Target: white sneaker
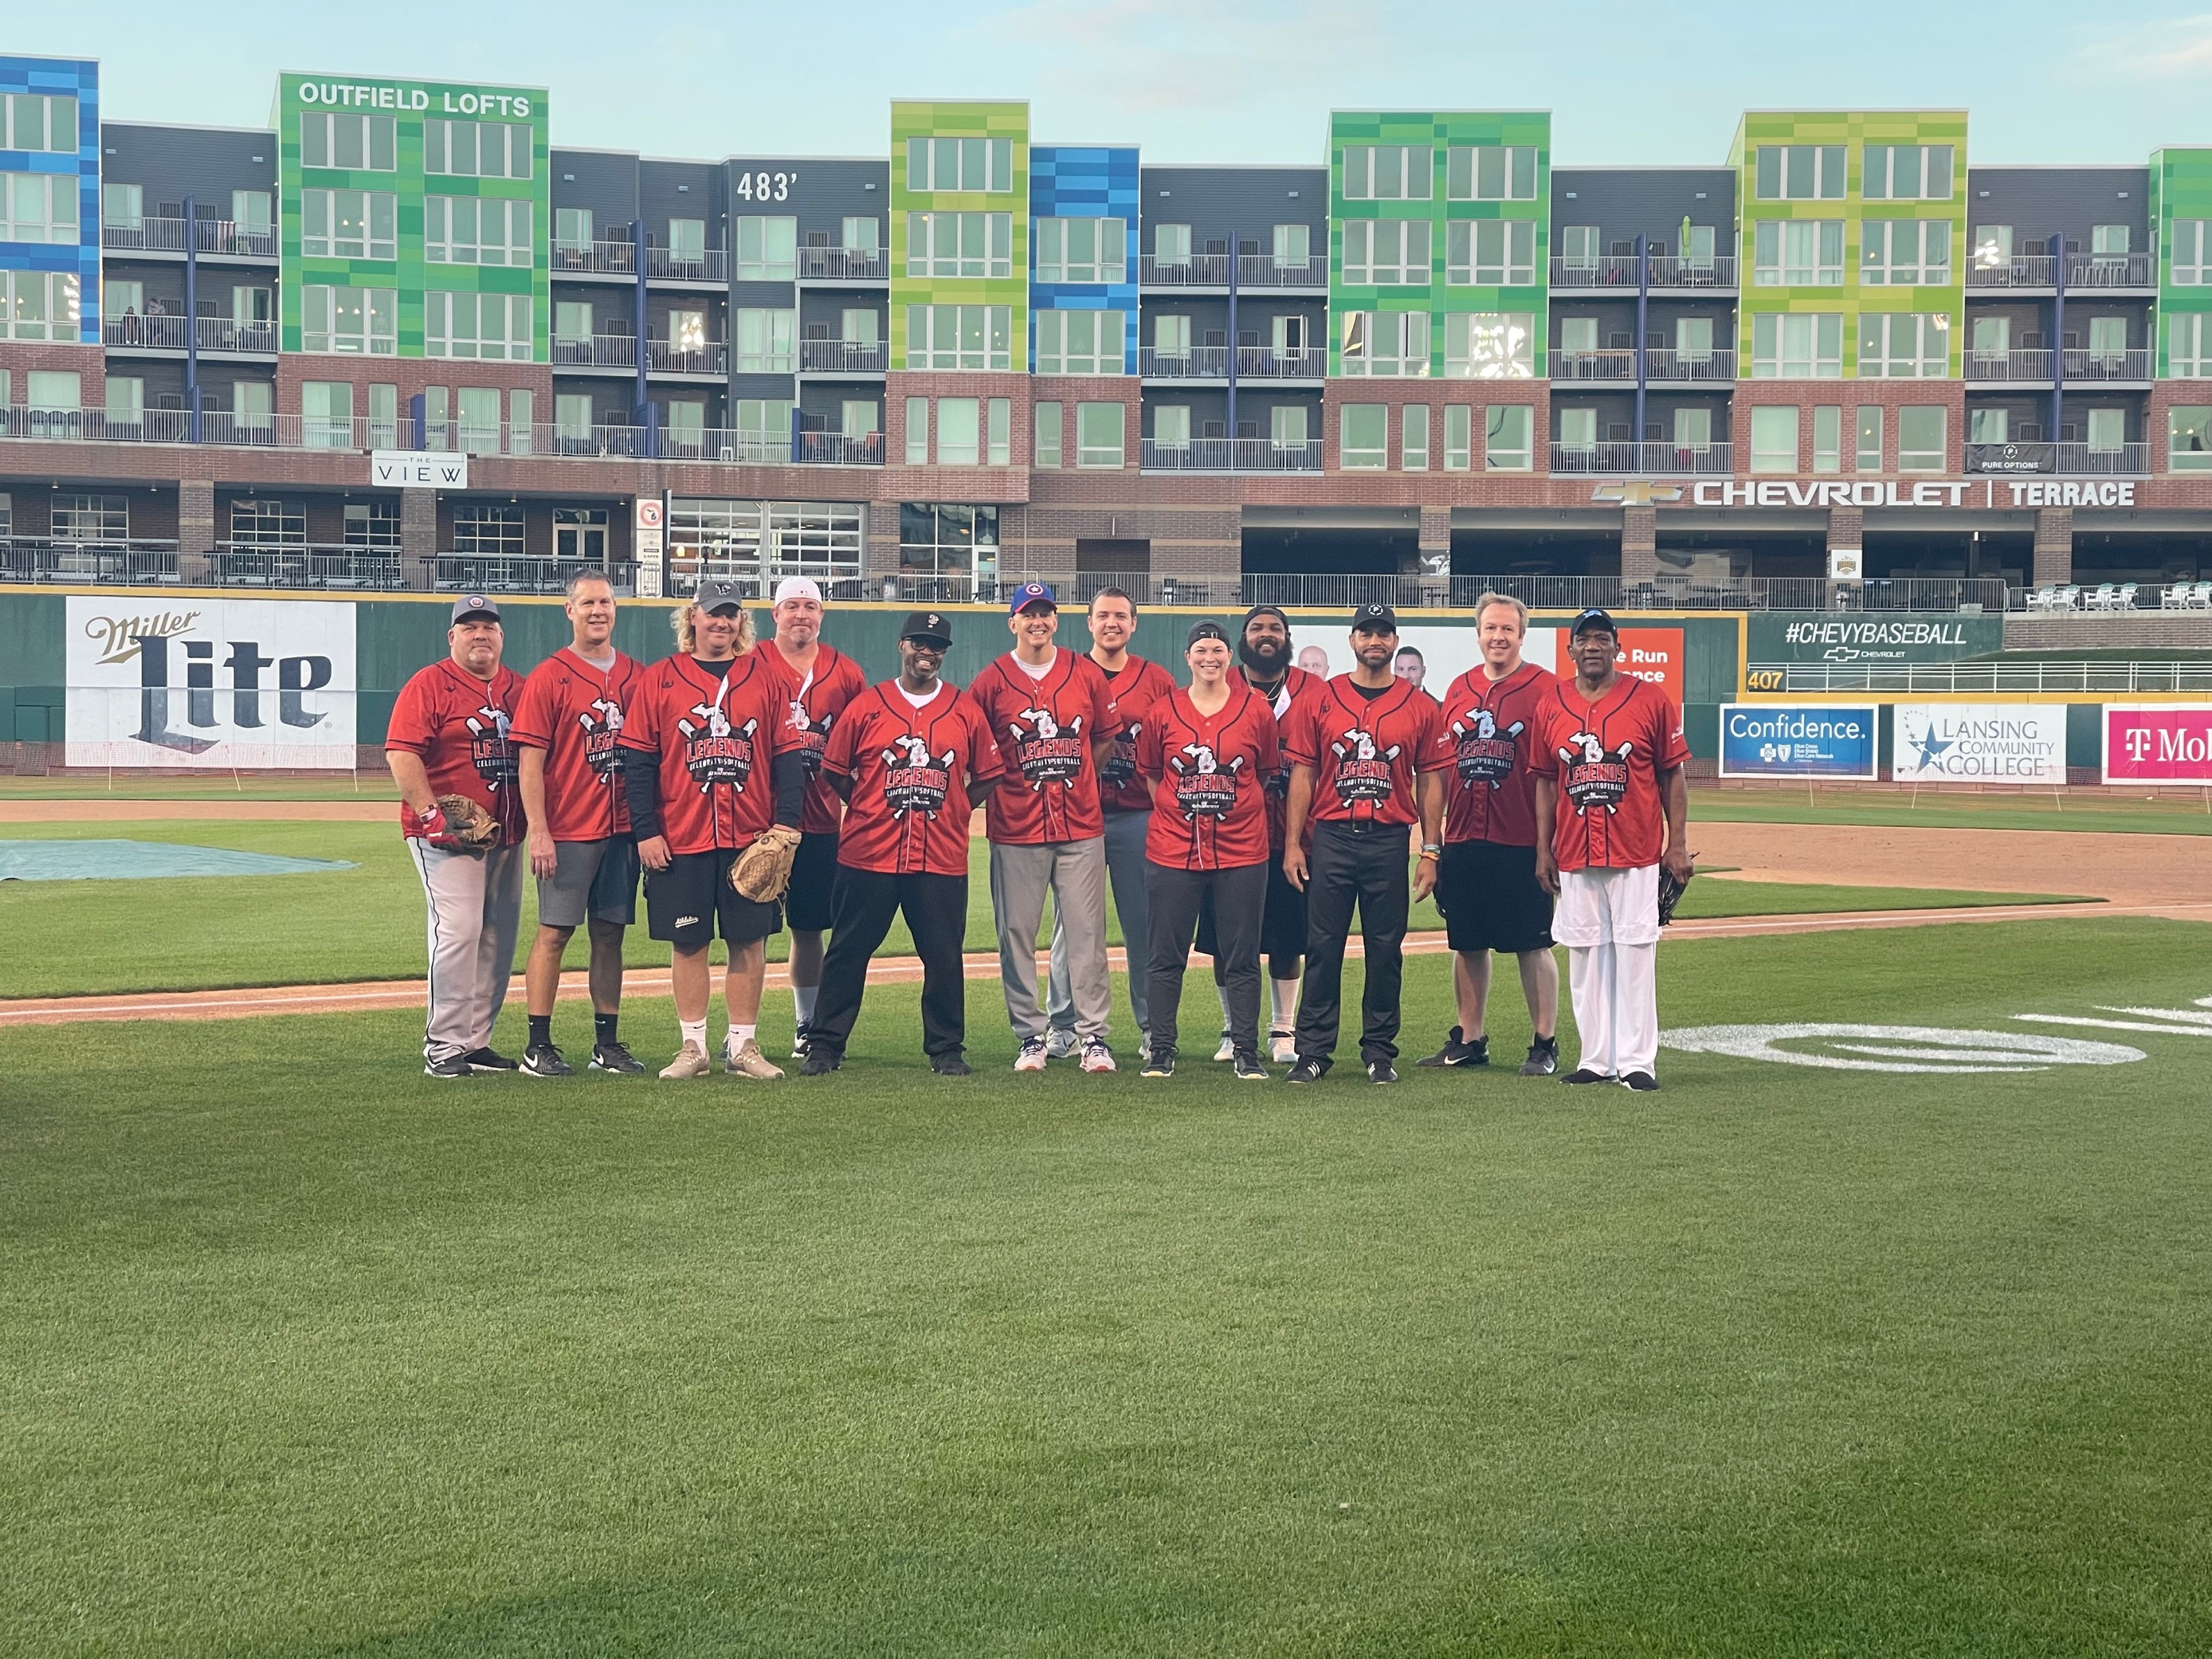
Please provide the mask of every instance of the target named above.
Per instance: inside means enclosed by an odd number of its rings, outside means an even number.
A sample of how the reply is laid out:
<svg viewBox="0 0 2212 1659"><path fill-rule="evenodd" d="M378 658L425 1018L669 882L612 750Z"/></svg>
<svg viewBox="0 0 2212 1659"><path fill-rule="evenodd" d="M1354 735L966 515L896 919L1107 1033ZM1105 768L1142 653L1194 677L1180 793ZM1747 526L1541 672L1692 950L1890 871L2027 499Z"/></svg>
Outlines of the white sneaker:
<svg viewBox="0 0 2212 1659"><path fill-rule="evenodd" d="M1072 1030L1062 1030L1056 1028L1048 1031L1046 1041L1046 1051L1048 1058L1053 1060L1066 1060L1075 1056L1080 1045L1077 1035Z"/></svg>
<svg viewBox="0 0 2212 1659"><path fill-rule="evenodd" d="M1047 1045L1043 1037L1024 1039L1013 1063L1015 1072L1043 1072L1047 1066Z"/></svg>
<svg viewBox="0 0 2212 1659"><path fill-rule="evenodd" d="M1234 1060L1236 1052L1233 1041L1230 1035L1224 1032L1222 1036L1219 1046L1212 1058L1217 1062L1229 1062Z"/></svg>
<svg viewBox="0 0 2212 1659"><path fill-rule="evenodd" d="M776 1080L784 1079L787 1073L767 1060L756 1038L748 1040L733 1048L726 1042L722 1053L726 1073L757 1080Z"/></svg>
<svg viewBox="0 0 2212 1659"><path fill-rule="evenodd" d="M1286 1031L1276 1030L1270 1033L1268 1040L1271 1060L1277 1063L1286 1064L1294 1063L1297 1057L1294 1034Z"/></svg>
<svg viewBox="0 0 2212 1659"><path fill-rule="evenodd" d="M683 1080L711 1075L712 1065L698 1044L686 1040L669 1066L661 1070L658 1076L665 1080Z"/></svg>
<svg viewBox="0 0 2212 1659"><path fill-rule="evenodd" d="M1109 1049L1103 1041L1092 1040L1083 1046L1079 1069L1085 1073L1112 1073L1116 1071L1116 1064Z"/></svg>

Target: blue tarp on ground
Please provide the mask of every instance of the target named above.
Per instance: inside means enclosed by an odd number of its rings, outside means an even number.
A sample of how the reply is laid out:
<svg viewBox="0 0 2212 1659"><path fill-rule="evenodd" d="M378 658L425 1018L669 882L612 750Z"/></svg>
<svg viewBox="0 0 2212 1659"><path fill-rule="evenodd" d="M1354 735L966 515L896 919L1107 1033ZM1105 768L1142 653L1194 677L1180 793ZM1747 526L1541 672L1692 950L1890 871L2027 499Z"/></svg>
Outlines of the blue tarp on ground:
<svg viewBox="0 0 2212 1659"><path fill-rule="evenodd" d="M170 877L253 876L324 872L356 867L351 862L286 857L218 848L125 840L0 840L0 880L51 881L81 879L126 879Z"/></svg>

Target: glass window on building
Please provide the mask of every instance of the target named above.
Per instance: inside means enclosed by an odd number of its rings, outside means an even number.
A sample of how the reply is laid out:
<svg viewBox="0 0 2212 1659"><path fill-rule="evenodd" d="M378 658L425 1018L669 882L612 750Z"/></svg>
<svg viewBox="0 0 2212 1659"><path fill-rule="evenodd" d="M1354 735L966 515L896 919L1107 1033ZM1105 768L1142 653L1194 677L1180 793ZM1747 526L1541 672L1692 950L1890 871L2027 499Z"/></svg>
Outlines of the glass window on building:
<svg viewBox="0 0 2212 1659"><path fill-rule="evenodd" d="M702 455L705 453L707 406L702 399L670 399L666 406L666 434L677 455Z"/></svg>
<svg viewBox="0 0 2212 1659"><path fill-rule="evenodd" d="M678 217L668 221L669 254L672 266L690 267L695 272L704 264L706 248L706 224L702 219ZM795 222L791 222L793 226L793 240L795 244ZM795 270L795 252L790 262Z"/></svg>
<svg viewBox="0 0 2212 1659"><path fill-rule="evenodd" d="M1527 471L1533 467L1533 408L1524 404L1492 404L1486 411L1486 468L1490 471Z"/></svg>
<svg viewBox="0 0 2212 1659"><path fill-rule="evenodd" d="M1450 313L1445 318L1445 374L1448 378L1527 379L1534 376L1534 314L1529 313Z"/></svg>
<svg viewBox="0 0 2212 1659"><path fill-rule="evenodd" d="M1154 227L1154 247L1153 257L1156 265L1172 269L1186 267L1191 263L1191 227L1187 224L1158 224Z"/></svg>
<svg viewBox="0 0 2212 1659"><path fill-rule="evenodd" d="M979 463L979 401L971 398L948 398L937 399L938 438L936 459L939 465L974 465Z"/></svg>
<svg viewBox="0 0 2212 1659"><path fill-rule="evenodd" d="M1945 378L1948 374L1949 318L1947 313L1861 313L1857 371L1862 378Z"/></svg>
<svg viewBox="0 0 2212 1659"><path fill-rule="evenodd" d="M1342 193L1346 200L1430 200L1432 193L1433 150L1428 146L1346 146L1342 149Z"/></svg>
<svg viewBox="0 0 2212 1659"><path fill-rule="evenodd" d="M1036 314L1037 372L1042 374L1118 375L1125 372L1124 332L1125 313L1119 311L1043 311Z"/></svg>
<svg viewBox="0 0 2212 1659"><path fill-rule="evenodd" d="M1406 471L1426 471L1430 465L1430 410L1425 404L1407 404L1401 409L1401 470Z"/></svg>
<svg viewBox="0 0 2212 1659"><path fill-rule="evenodd" d="M1529 220L1453 221L1447 226L1447 283L1457 286L1527 286L1535 283L1535 223Z"/></svg>
<svg viewBox="0 0 2212 1659"><path fill-rule="evenodd" d="M2126 224L2101 224L2092 227L2092 248L2093 262L2123 262L2131 249L2131 228Z"/></svg>
<svg viewBox="0 0 2212 1659"><path fill-rule="evenodd" d="M240 325L271 324L275 319L273 289L261 286L238 285L233 288L233 322Z"/></svg>
<svg viewBox="0 0 2212 1659"><path fill-rule="evenodd" d="M514 503L461 502L453 507L453 540L455 554L488 557L521 557L525 552L524 515L520 505Z"/></svg>
<svg viewBox="0 0 2212 1659"><path fill-rule="evenodd" d="M1953 199L1953 145L1892 145L1866 144L1863 152L1862 194L1865 199L1929 200L1947 201Z"/></svg>
<svg viewBox="0 0 2212 1659"><path fill-rule="evenodd" d="M1672 422L1672 437L1676 451L1692 454L1703 453L1711 447L1711 410L1700 406L1681 406L1674 410Z"/></svg>
<svg viewBox="0 0 2212 1659"><path fill-rule="evenodd" d="M233 501L229 518L228 540L234 546L252 549L273 549L304 547L307 544L305 501L259 497Z"/></svg>
<svg viewBox="0 0 2212 1659"><path fill-rule="evenodd" d="M739 307L735 311L736 373L789 374L794 371L796 354L796 312L787 308Z"/></svg>
<svg viewBox="0 0 2212 1659"><path fill-rule="evenodd" d="M1084 403L1077 404L1078 467L1096 468L1121 468L1125 464L1125 409L1121 403Z"/></svg>
<svg viewBox="0 0 2212 1659"><path fill-rule="evenodd" d="M102 221L106 228L131 232L139 232L143 227L143 186L136 184L108 183L102 185Z"/></svg>
<svg viewBox="0 0 2212 1659"><path fill-rule="evenodd" d="M1311 327L1310 319L1304 314L1279 314L1271 319L1272 348L1277 356L1296 357L1303 355L1309 349Z"/></svg>
<svg viewBox="0 0 2212 1659"><path fill-rule="evenodd" d="M2089 318L2087 343L2090 359L2101 365L2115 366L2124 358L2128 348L2128 321L2124 316L2101 316Z"/></svg>
<svg viewBox="0 0 2212 1659"><path fill-rule="evenodd" d="M435 358L528 362L534 356L530 295L433 291L424 295L425 356Z"/></svg>
<svg viewBox="0 0 2212 1659"><path fill-rule="evenodd" d="M102 286L104 315L111 325L110 338L115 338L117 327L128 319L134 322L145 314L145 298L143 281L112 278L103 278ZM138 331L134 329L124 333L124 343L136 343Z"/></svg>
<svg viewBox="0 0 2212 1659"><path fill-rule="evenodd" d="M2127 412L2123 407L2090 409L2086 415L2087 448L2092 453L2104 454L2117 453L2125 447L2127 429Z"/></svg>
<svg viewBox="0 0 2212 1659"><path fill-rule="evenodd" d="M738 454L733 459L772 461L788 459L791 453L793 403L788 399L739 399L733 400L731 406Z"/></svg>
<svg viewBox="0 0 2212 1659"><path fill-rule="evenodd" d="M555 398L556 433L563 441L589 440L593 424L593 403L590 394L573 393L557 393Z"/></svg>
<svg viewBox="0 0 2212 1659"><path fill-rule="evenodd" d="M1002 192L1011 191L1011 141L1007 139L917 137L908 140L908 190L916 191L952 191Z"/></svg>
<svg viewBox="0 0 2212 1659"><path fill-rule="evenodd" d="M1430 369L1429 314L1425 312L1344 312L1340 351L1341 371L1346 376L1425 377Z"/></svg>
<svg viewBox="0 0 2212 1659"><path fill-rule="evenodd" d="M672 309L666 315L667 343L675 349L682 352L702 352L708 343L706 314L702 309Z"/></svg>
<svg viewBox="0 0 2212 1659"><path fill-rule="evenodd" d="M1152 408L1153 444L1156 448L1181 451L1188 449L1190 440L1190 407L1185 404L1159 404Z"/></svg>
<svg viewBox="0 0 2212 1659"><path fill-rule="evenodd" d="M1967 441L1972 445L2004 444L2009 441L2009 410L2002 407L1976 406L1969 409Z"/></svg>
<svg viewBox="0 0 2212 1659"><path fill-rule="evenodd" d="M1177 359L1188 357L1191 348L1191 318L1186 315L1156 314L1154 318L1153 352L1158 358Z"/></svg>
<svg viewBox="0 0 2212 1659"><path fill-rule="evenodd" d="M986 463L990 465L1003 466L1011 465L1011 399L1003 398L988 399L986 409Z"/></svg>
<svg viewBox="0 0 2212 1659"><path fill-rule="evenodd" d="M1767 405L1756 407L1750 411L1751 443L1750 470L1753 473L1788 474L1798 470L1799 410L1795 406Z"/></svg>
<svg viewBox="0 0 2212 1659"><path fill-rule="evenodd" d="M264 441L274 423L273 402L274 386L267 382L240 380L234 382L231 388L231 416L240 434L259 435ZM386 448L398 446L387 443Z"/></svg>
<svg viewBox="0 0 2212 1659"><path fill-rule="evenodd" d="M2212 378L2212 324L2209 324L2206 313L2169 313L2163 320L2167 331L2168 357L2166 373L2173 378Z"/></svg>
<svg viewBox="0 0 2212 1659"><path fill-rule="evenodd" d="M307 381L301 385L302 442L308 448L357 448L353 441L353 387L350 382Z"/></svg>
<svg viewBox="0 0 2212 1659"><path fill-rule="evenodd" d="M1674 348L1679 360L1685 364L1707 365L1711 361L1713 347L1713 319L1708 316L1686 316L1675 319Z"/></svg>
<svg viewBox="0 0 2212 1659"><path fill-rule="evenodd" d="M302 349L307 353L397 356L398 291L391 289L356 289L308 284L301 289ZM528 297L514 296L527 314Z"/></svg>
<svg viewBox="0 0 2212 1659"><path fill-rule="evenodd" d="M1457 201L1535 200L1537 193L1537 151L1534 146L1456 146L1447 152L1448 199Z"/></svg>
<svg viewBox="0 0 2212 1659"><path fill-rule="evenodd" d="M591 209L563 207L555 209L555 247L556 252L572 258L589 254L595 237L593 213Z"/></svg>
<svg viewBox="0 0 2212 1659"><path fill-rule="evenodd" d="M1562 264L1571 270L1584 273L1594 270L1598 264L1601 251L1600 226L1567 225L1562 229Z"/></svg>
<svg viewBox="0 0 2212 1659"><path fill-rule="evenodd" d="M1033 409L1035 465L1042 468L1058 468L1063 465L1063 445L1064 440L1062 405L1056 400L1036 403Z"/></svg>
<svg viewBox="0 0 2212 1659"><path fill-rule="evenodd" d="M587 346L592 338L593 311L592 302L561 300L555 302L554 334L555 343L574 347Z"/></svg>
<svg viewBox="0 0 2212 1659"><path fill-rule="evenodd" d="M908 398L905 402L904 426L907 464L910 465L924 465L929 462L930 404L928 399L922 398Z"/></svg>
<svg viewBox="0 0 2212 1659"><path fill-rule="evenodd" d="M58 154L74 154L81 149L78 100L73 95L17 94L0 98L0 149Z"/></svg>
<svg viewBox="0 0 2212 1659"><path fill-rule="evenodd" d="M855 252L874 252L880 247L880 221L873 216L848 216L842 220L841 245L845 251Z"/></svg>
<svg viewBox="0 0 2212 1659"><path fill-rule="evenodd" d="M1275 225L1273 228L1273 258L1278 270L1304 270L1310 264L1310 226L1303 223ZM1186 250L1188 246L1188 227L1184 227Z"/></svg>
<svg viewBox="0 0 2212 1659"><path fill-rule="evenodd" d="M1753 378L1827 379L1842 377L1842 317L1840 313L1760 313L1753 317Z"/></svg>
<svg viewBox="0 0 2212 1659"><path fill-rule="evenodd" d="M1950 222L1947 220L1869 220L1862 223L1863 257L1861 283L1869 286L1948 286L1951 281L1950 256Z"/></svg>
<svg viewBox="0 0 2212 1659"><path fill-rule="evenodd" d="M143 422L144 412L144 382L142 377L109 374L105 380L105 415L108 426L137 427Z"/></svg>
<svg viewBox="0 0 2212 1659"><path fill-rule="evenodd" d="M2169 268L2171 283L2176 286L2212 286L2212 220L2178 219L2172 222L2172 253Z"/></svg>
<svg viewBox="0 0 2212 1659"><path fill-rule="evenodd" d="M1081 218L1040 217L1034 222L1036 278L1037 282L1112 285L1125 281L1126 222L1120 218Z"/></svg>
<svg viewBox="0 0 2212 1659"><path fill-rule="evenodd" d="M501 452L501 400L498 388L459 387L457 400L460 447L470 454L495 454Z"/></svg>
<svg viewBox="0 0 2212 1659"><path fill-rule="evenodd" d="M527 179L532 175L532 129L526 125L432 119L424 122L424 172L428 175Z"/></svg>
<svg viewBox="0 0 2212 1659"><path fill-rule="evenodd" d="M1845 192L1845 146L1765 145L1757 147L1754 160L1754 194L1759 200L1798 200L1842 199Z"/></svg>
<svg viewBox="0 0 2212 1659"><path fill-rule="evenodd" d="M388 192L344 190L312 190L301 191L302 253L310 258L391 260L396 258L397 194ZM473 234L475 203L470 202L471 238ZM472 246L468 263L475 263Z"/></svg>
<svg viewBox="0 0 2212 1659"><path fill-rule="evenodd" d="M349 548L379 550L397 550L402 545L398 502L395 500L381 499L367 502L344 503L342 520L343 544Z"/></svg>
<svg viewBox="0 0 2212 1659"><path fill-rule="evenodd" d="M1836 474L1842 471L1841 445L1842 407L1835 405L1820 405L1812 410L1813 471L1816 474Z"/></svg>
<svg viewBox="0 0 2212 1659"><path fill-rule="evenodd" d="M910 305L908 309L907 369L1008 369L1011 366L1011 307L1002 306Z"/></svg>
<svg viewBox="0 0 2212 1659"><path fill-rule="evenodd" d="M1680 256L1685 266L1692 271L1710 271L1714 268L1716 253L1716 228L1709 225L1692 225L1686 222L1680 230L1681 244Z"/></svg>
<svg viewBox="0 0 2212 1659"><path fill-rule="evenodd" d="M52 536L58 539L74 541L126 542L131 535L129 497L119 494L62 492L53 496L50 520Z"/></svg>
<svg viewBox="0 0 2212 1659"><path fill-rule="evenodd" d="M1472 406L1464 404L1449 404L1444 409L1443 428L1443 468L1449 471L1464 471L1471 469Z"/></svg>
<svg viewBox="0 0 2212 1659"><path fill-rule="evenodd" d="M901 506L899 557L902 595L919 599L938 597L957 601L985 595L995 576L1000 543L999 508L993 507L908 502Z"/></svg>
<svg viewBox="0 0 2212 1659"><path fill-rule="evenodd" d="M848 307L842 310L841 315L841 339L849 344L876 345L879 341L879 313L872 307Z"/></svg>
<svg viewBox="0 0 2212 1659"><path fill-rule="evenodd" d="M270 191L238 190L231 192L231 220L236 230L252 236L266 236L272 231L272 199Z"/></svg>
<svg viewBox="0 0 2212 1659"><path fill-rule="evenodd" d="M1880 473L1884 468L1884 411L1879 404L1857 406L1856 416L1856 466L1860 473Z"/></svg>
<svg viewBox="0 0 2212 1659"><path fill-rule="evenodd" d="M1973 263L1977 267L1986 270L2009 270L2014 255L2014 228L2009 225L1977 225L1973 231Z"/></svg>
<svg viewBox="0 0 2212 1659"><path fill-rule="evenodd" d="M373 447L398 447L398 386L392 383L370 383L367 388L367 403L369 444Z"/></svg>
<svg viewBox="0 0 2212 1659"><path fill-rule="evenodd" d="M1590 407L1562 407L1558 411L1559 444L1561 450L1586 456L1595 449L1597 428L1597 410Z"/></svg>
<svg viewBox="0 0 2212 1659"><path fill-rule="evenodd" d="M1380 404L1346 404L1340 408L1340 470L1383 470L1388 465L1388 405Z"/></svg>
<svg viewBox="0 0 2212 1659"><path fill-rule="evenodd" d="M2011 348L2012 319L2008 317L1980 315L1972 319L1969 354L1976 360L1986 362L2002 362L2008 359Z"/></svg>
<svg viewBox="0 0 2212 1659"><path fill-rule="evenodd" d="M1597 335L1598 319L1593 317L1567 317L1560 319L1559 351L1568 356L1581 356L1597 350Z"/></svg>
<svg viewBox="0 0 2212 1659"><path fill-rule="evenodd" d="M302 167L354 171L396 171L396 128L394 117L309 111L300 115ZM429 129L453 124L433 121L425 124ZM426 167L426 171L441 171L445 168Z"/></svg>
<svg viewBox="0 0 2212 1659"><path fill-rule="evenodd" d="M2172 471L2212 471L2212 406L2172 406L2168 409L2169 440L2168 467Z"/></svg>
<svg viewBox="0 0 2212 1659"><path fill-rule="evenodd" d="M1309 408L1303 404L1278 404L1270 410L1270 436L1273 446L1278 448L1304 448L1310 441Z"/></svg>
<svg viewBox="0 0 2212 1659"><path fill-rule="evenodd" d="M797 219L789 216L741 216L733 222L736 254L736 281L792 281L796 272ZM703 251L703 227L701 223L701 246Z"/></svg>
<svg viewBox="0 0 2212 1659"><path fill-rule="evenodd" d="M1947 471L1947 409L1934 405L1908 405L1898 410L1899 471L1903 472L1942 472Z"/></svg>
<svg viewBox="0 0 2212 1659"><path fill-rule="evenodd" d="M873 436L880 428L880 411L878 404L872 398L854 399L842 400L840 412L840 432L845 438L856 440Z"/></svg>
<svg viewBox="0 0 2212 1659"><path fill-rule="evenodd" d="M1006 277L1011 275L1011 215L1005 213L972 212L908 212L907 270L908 276Z"/></svg>
<svg viewBox="0 0 2212 1659"><path fill-rule="evenodd" d="M553 512L555 557L595 568L606 567L609 519L606 508L556 507Z"/></svg>
<svg viewBox="0 0 2212 1659"><path fill-rule="evenodd" d="M1754 230L1754 286L1839 286L1844 275L1844 222L1838 220L1770 220L1757 221Z"/></svg>
<svg viewBox="0 0 2212 1659"><path fill-rule="evenodd" d="M78 176L75 173L0 173L0 241L74 243L79 240Z"/></svg>
<svg viewBox="0 0 2212 1659"><path fill-rule="evenodd" d="M425 199L425 258L433 263L527 268L535 262L532 204L526 201L488 198L430 196Z"/></svg>
<svg viewBox="0 0 2212 1659"><path fill-rule="evenodd" d="M1350 286L1424 286L1431 281L1431 222L1425 219L1346 220L1343 228L1343 279Z"/></svg>

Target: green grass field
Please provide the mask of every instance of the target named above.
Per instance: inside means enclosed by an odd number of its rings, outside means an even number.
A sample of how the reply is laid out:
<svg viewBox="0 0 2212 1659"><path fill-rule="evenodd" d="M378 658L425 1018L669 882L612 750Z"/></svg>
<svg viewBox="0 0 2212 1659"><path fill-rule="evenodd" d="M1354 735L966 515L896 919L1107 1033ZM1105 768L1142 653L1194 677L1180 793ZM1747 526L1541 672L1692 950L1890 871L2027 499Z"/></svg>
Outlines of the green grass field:
<svg viewBox="0 0 2212 1659"><path fill-rule="evenodd" d="M2138 800L2110 794L2055 799L2051 793L1968 797L1927 789L1917 796L1888 789L1856 793L1829 787L1808 794L1802 790L1701 789L1692 795L1692 822L1816 823L1875 827L1907 827L2212 836L2212 812L2204 802L2172 798Z"/></svg>
<svg viewBox="0 0 2212 1659"><path fill-rule="evenodd" d="M1319 1089L1234 1085L1203 1063L1173 1080L1016 1076L994 985L970 985L973 1080L933 1079L915 1064L915 988L879 989L836 1079L781 1085L421 1079L414 1015L0 1030L0 1651L11 1655L1251 1654L2184 1656L2212 1649L2212 1137L2199 1042L2090 1030L2143 1050L2140 1064L1979 1077L1850 1073L1668 1052L1657 1097L1459 1072L1372 1090L1346 1064ZM1661 966L1665 1024L1834 1019L1996 1029L2021 1012L2187 1005L2212 992L2201 927L2073 921L1668 945ZM1430 1048L1448 1020L1444 962L1407 969L1408 1051ZM626 1015L641 1053L672 1046L665 1005ZM1527 1038L1510 991L1492 1029L1501 1054ZM1188 1018L1206 1030L1211 988L1193 979Z"/></svg>

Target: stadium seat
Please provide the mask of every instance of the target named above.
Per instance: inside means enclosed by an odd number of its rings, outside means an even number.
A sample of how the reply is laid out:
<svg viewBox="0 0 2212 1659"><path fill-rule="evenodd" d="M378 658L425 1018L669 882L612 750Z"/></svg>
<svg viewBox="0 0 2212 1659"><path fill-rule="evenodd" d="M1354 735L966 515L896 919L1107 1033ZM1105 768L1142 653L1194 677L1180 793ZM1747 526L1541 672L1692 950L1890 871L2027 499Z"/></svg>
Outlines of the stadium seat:
<svg viewBox="0 0 2212 1659"><path fill-rule="evenodd" d="M2094 590L2083 598L2082 610L2095 611L2107 611L2114 608L2116 599L2116 588L2112 583L2100 583Z"/></svg>
<svg viewBox="0 0 2212 1659"><path fill-rule="evenodd" d="M2136 599L2139 585L2134 582L2128 582L2121 585L2113 600L2112 608L2119 611L2134 611L2136 607Z"/></svg>
<svg viewBox="0 0 2212 1659"><path fill-rule="evenodd" d="M2196 584L2192 608L2212 610L2212 581L2201 581Z"/></svg>
<svg viewBox="0 0 2212 1659"><path fill-rule="evenodd" d="M2167 586L2161 591L2160 609L2164 610L2175 610L2191 608L2194 597L2194 583L2178 582Z"/></svg>

